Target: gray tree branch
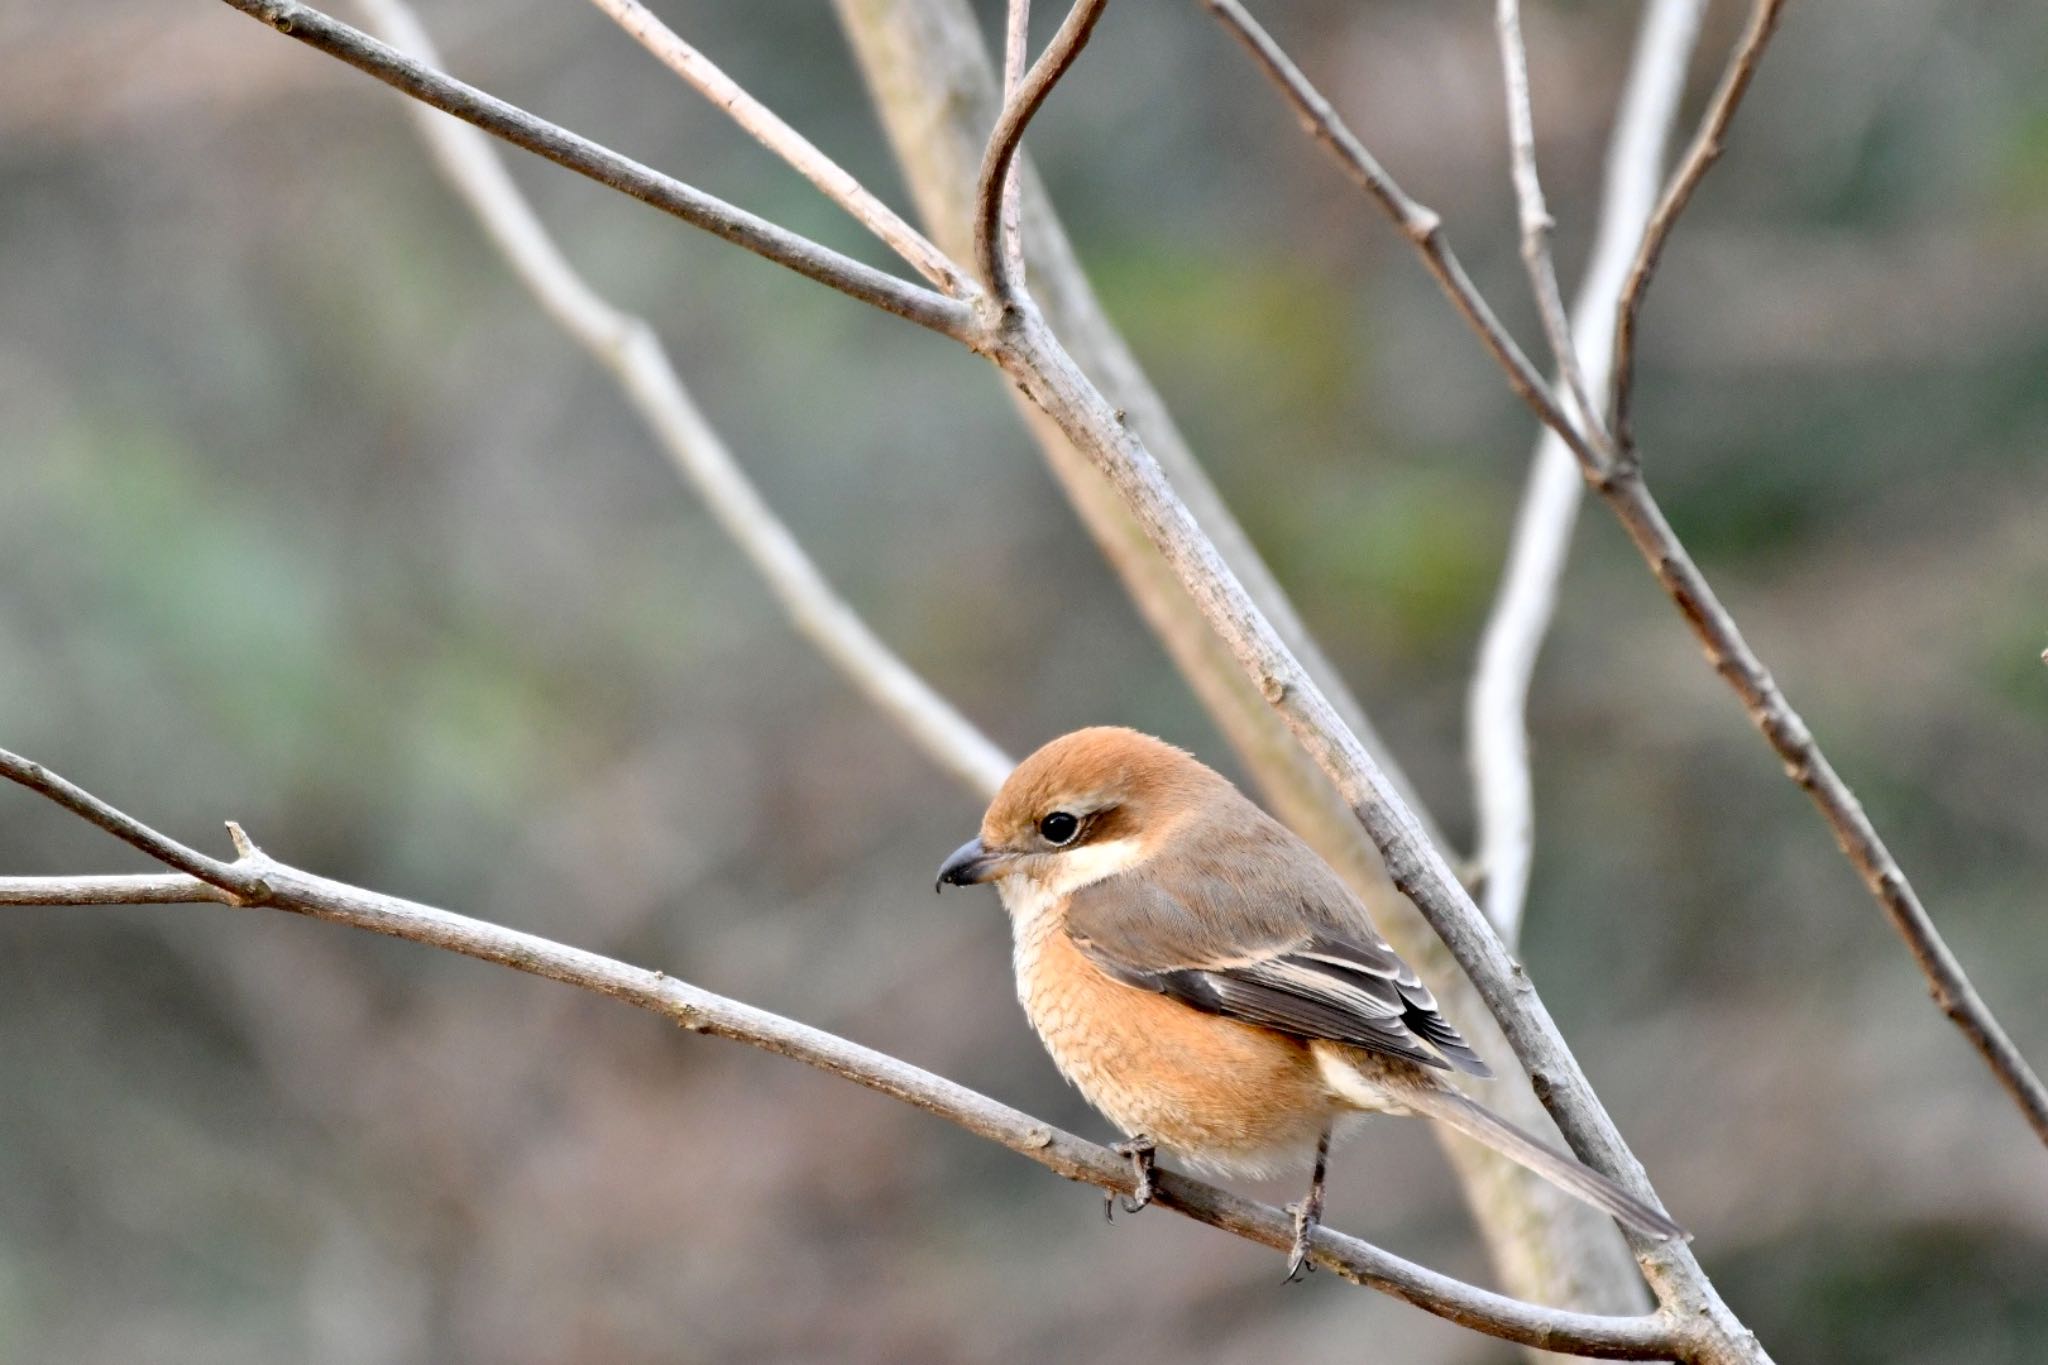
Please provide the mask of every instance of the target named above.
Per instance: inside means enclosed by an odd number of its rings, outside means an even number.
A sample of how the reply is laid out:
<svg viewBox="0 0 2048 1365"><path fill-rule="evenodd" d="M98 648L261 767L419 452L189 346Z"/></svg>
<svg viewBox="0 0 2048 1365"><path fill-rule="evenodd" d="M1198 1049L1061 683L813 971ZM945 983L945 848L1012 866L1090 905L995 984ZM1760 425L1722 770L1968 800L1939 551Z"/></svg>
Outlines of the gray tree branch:
<svg viewBox="0 0 2048 1365"><path fill-rule="evenodd" d="M593 0L594 4L677 75L798 172L933 283L952 296L972 294L974 286L961 268L853 177L660 20L638 0Z"/></svg>
<svg viewBox="0 0 2048 1365"><path fill-rule="evenodd" d="M1299 746L1208 624L1194 600L1087 457L1027 398L1006 385L1081 520L1275 814L1304 836L1371 907L1374 917L1485 1056L1499 1064L1511 1051L1480 996L1428 924L1392 886L1379 855L1343 798ZM837 0L841 14L927 228L955 257L970 258L973 195L988 136L1002 106L1000 88L973 14L963 0ZM1390 754L1213 487L1159 395L1104 310L1027 161L1022 155L1012 185L1022 184L1032 295L1064 345L1143 438L1221 555L1360 740L1428 820ZM1501 1281L1519 1298L1607 1314L1635 1313L1648 1303L1647 1291L1615 1224L1526 1171L1471 1143L1448 1138L1442 1142ZM1522 1077L1503 1067L1501 1079L1484 1088L1486 1102L1526 1127L1541 1129L1549 1118Z"/></svg>
<svg viewBox="0 0 2048 1365"><path fill-rule="evenodd" d="M313 48L344 61L409 96L473 124L490 133L841 292L944 335L965 341L976 333L969 305L870 267L652 169L431 68L309 6L289 0L223 0L232 7Z"/></svg>
<svg viewBox="0 0 2048 1365"><path fill-rule="evenodd" d="M100 826L179 872L139 876L0 877L0 906L211 903L286 911L441 949L605 995L671 1019L686 1030L738 1041L797 1060L934 1114L1073 1180L1128 1194L1133 1181L1128 1159L900 1059L670 977L539 937L310 874L269 857L231 823L238 857L225 863L169 839L28 760L0 750L0 772ZM1325 1228L1315 1234L1310 1260L1348 1281L1380 1290L1461 1325L1510 1341L1597 1359L1697 1359L1694 1329L1671 1313L1608 1318L1521 1303L1427 1269L1367 1243ZM1290 1215L1185 1176L1162 1173L1155 1202L1192 1218L1277 1250L1291 1244Z"/></svg>

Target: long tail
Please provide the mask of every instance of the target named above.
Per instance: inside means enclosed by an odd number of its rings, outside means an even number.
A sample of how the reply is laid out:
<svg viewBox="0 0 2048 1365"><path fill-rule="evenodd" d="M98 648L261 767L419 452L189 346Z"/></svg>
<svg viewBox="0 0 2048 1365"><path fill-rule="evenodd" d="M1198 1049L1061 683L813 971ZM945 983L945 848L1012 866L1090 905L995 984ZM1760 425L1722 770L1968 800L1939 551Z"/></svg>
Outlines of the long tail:
<svg viewBox="0 0 2048 1365"><path fill-rule="evenodd" d="M1608 1213L1634 1229L1654 1238L1689 1240L1691 1235L1666 1215L1570 1155L1545 1144L1477 1102L1449 1088L1405 1088L1401 1098L1411 1109L1444 1123L1536 1173L1563 1190Z"/></svg>
<svg viewBox="0 0 2048 1365"><path fill-rule="evenodd" d="M1571 1156L1540 1141L1477 1102L1439 1082L1418 1067L1329 1045L1318 1045L1316 1057L1325 1080L1338 1094L1364 1111L1409 1111L1436 1119L1527 1168L1564 1191L1613 1216L1626 1225L1653 1238L1690 1240L1690 1234L1661 1212Z"/></svg>

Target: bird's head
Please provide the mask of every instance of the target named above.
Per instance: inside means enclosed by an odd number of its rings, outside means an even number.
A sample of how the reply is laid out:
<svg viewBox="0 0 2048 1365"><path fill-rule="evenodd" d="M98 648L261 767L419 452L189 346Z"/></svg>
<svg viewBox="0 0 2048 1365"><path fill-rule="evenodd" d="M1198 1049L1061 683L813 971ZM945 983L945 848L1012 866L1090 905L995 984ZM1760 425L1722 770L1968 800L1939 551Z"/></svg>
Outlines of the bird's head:
<svg viewBox="0 0 2048 1365"><path fill-rule="evenodd" d="M1151 736L1115 726L1075 730L1045 745L1023 761L1008 778L985 813L979 835L956 850L940 867L937 886L1024 882L1037 891L1061 894L1135 867L1151 857L1220 789L1231 792L1226 781L1183 751Z"/></svg>

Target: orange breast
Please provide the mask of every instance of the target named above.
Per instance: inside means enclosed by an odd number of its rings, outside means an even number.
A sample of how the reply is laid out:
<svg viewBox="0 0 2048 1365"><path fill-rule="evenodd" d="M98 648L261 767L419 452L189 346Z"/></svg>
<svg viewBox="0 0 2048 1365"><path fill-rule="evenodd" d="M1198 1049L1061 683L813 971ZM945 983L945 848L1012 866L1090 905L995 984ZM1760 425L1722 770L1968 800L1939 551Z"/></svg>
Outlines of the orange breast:
<svg viewBox="0 0 2048 1365"><path fill-rule="evenodd" d="M1021 928L1015 949L1019 994L1027 1015L1063 1074L1108 1118L1128 1135L1142 1134L1194 1163L1222 1173L1265 1175L1292 1169L1307 1161L1323 1123L1338 1110L1305 1044L1285 1035L1197 1011L1170 998L1114 980L1078 950L1052 914Z"/></svg>

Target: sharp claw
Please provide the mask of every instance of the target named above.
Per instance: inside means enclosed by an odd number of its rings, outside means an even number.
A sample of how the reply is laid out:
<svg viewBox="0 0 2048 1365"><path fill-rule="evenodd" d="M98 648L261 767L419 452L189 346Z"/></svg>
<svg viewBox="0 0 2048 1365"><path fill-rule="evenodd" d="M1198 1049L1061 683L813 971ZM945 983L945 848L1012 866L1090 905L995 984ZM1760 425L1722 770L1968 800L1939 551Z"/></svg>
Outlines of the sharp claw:
<svg viewBox="0 0 2048 1365"><path fill-rule="evenodd" d="M1302 1204L1290 1204L1285 1207L1293 1215L1295 1231L1287 1262L1287 1272L1283 1283L1294 1283L1300 1280L1305 1272L1311 1272L1315 1269L1308 1262L1312 1235L1320 1220Z"/></svg>
<svg viewBox="0 0 2048 1365"><path fill-rule="evenodd" d="M1130 1195L1122 1195L1118 1192L1105 1190L1105 1217L1113 1221L1113 1207L1120 1203L1125 1213L1134 1214L1147 1207L1152 1200L1154 1191L1154 1166L1156 1147L1152 1140L1141 1135L1115 1146L1113 1150L1131 1160L1135 1175L1134 1192Z"/></svg>

